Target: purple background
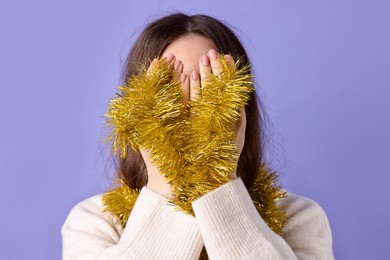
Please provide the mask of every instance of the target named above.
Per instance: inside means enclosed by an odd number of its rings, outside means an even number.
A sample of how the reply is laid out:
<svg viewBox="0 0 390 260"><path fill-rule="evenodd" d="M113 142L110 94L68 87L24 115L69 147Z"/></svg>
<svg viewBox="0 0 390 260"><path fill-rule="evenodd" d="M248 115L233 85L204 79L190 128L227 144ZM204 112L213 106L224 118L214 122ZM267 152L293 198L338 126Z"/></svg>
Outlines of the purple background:
<svg viewBox="0 0 390 260"><path fill-rule="evenodd" d="M253 61L262 96L273 124L273 164L281 174L281 181L289 190L316 200L327 212L331 224L334 241L334 253L337 259L390 259L389 246L390 197L389 193L390 131L390 69L389 2L376 0L314 1L305 0L289 1L124 1L32 1L0 0L0 170L1 178L0 201L0 259L61 259L61 243L60 228L70 210L77 202L105 190L112 170L106 163L106 153L99 139L102 133L103 115L119 81L120 66L135 37L147 22L175 11L210 14L235 26Z"/></svg>

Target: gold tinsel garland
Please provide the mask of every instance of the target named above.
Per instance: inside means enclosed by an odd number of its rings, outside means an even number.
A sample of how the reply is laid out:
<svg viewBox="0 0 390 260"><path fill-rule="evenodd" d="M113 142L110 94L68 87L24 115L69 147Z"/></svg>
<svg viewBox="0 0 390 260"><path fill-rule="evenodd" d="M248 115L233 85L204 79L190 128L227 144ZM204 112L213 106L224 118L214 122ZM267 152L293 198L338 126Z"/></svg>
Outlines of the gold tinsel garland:
<svg viewBox="0 0 390 260"><path fill-rule="evenodd" d="M282 235L283 226L288 217L280 206L275 202L281 198L285 197L286 193L281 186L276 185L277 173L273 172L264 165L260 169L253 184L249 187L248 191L257 210L269 227L275 232ZM130 213L141 190L131 188L127 185L126 185L124 180L118 179L119 186L110 190L103 194L102 200L105 212L109 212L118 218L122 226L125 227Z"/></svg>
<svg viewBox="0 0 390 260"><path fill-rule="evenodd" d="M186 104L181 103L183 98L179 81L172 80L173 70L164 59L157 62L149 72L146 66L141 68L140 73L129 78L126 86L119 87L121 94L116 98L112 99L108 110L105 116L107 125L112 130L106 141L112 141L112 152L122 157L126 157L128 148L149 150L150 158L164 176L173 189L176 196L168 201L178 209L188 214L194 215L191 203L198 198L219 187L229 181L228 175L236 170L239 155L236 150L234 124L239 119L240 111L247 104L250 94L253 90L253 81L247 65L239 69L239 63L228 63L221 54L219 60L222 66L222 73L218 75L211 75L201 82L201 97ZM286 196L281 186L276 184L277 174L263 164L248 190L255 206L262 217L270 228L277 233L281 233L287 217L283 209L277 204L277 200ZM140 191L129 187L119 178L120 186L107 192L103 196L103 203L105 210L117 216L124 227Z"/></svg>

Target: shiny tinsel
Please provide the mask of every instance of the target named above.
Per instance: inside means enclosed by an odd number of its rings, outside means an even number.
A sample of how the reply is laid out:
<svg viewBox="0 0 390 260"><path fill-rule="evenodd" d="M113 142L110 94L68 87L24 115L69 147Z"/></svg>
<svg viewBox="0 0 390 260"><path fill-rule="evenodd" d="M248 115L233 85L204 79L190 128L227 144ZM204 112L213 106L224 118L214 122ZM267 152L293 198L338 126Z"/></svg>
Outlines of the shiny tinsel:
<svg viewBox="0 0 390 260"><path fill-rule="evenodd" d="M177 209L194 216L191 203L198 198L219 187L229 181L228 175L236 170L239 155L236 149L235 139L236 135L234 126L240 116L240 112L245 106L253 89L253 82L248 66L240 67L238 62L234 63L228 63L223 56L218 56L222 66L222 73L218 75L209 75L207 79L202 79L201 97L184 104L179 82L172 79L173 71L165 60L159 60L149 72L145 66L141 69L139 74L128 79L126 86L119 87L120 93L117 98L112 99L105 117L107 125L111 131L106 141L112 141L112 152L122 157L127 157L126 152L129 146L135 150L143 149L149 150L150 158L171 185L176 196L169 200ZM277 174L263 164L259 170L254 182L248 189L254 204L262 217L271 229L280 234L287 217L282 208L277 205L277 200L286 196L283 188L276 184ZM105 210L117 216L125 227L127 219L139 192L128 187L122 179L122 185L104 194L103 199Z"/></svg>

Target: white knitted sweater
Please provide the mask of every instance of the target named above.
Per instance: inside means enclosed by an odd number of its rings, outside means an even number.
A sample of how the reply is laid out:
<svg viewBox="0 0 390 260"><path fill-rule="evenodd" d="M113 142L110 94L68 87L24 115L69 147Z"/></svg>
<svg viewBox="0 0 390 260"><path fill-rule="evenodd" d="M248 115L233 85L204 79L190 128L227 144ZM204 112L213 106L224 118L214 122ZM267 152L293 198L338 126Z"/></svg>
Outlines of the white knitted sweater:
<svg viewBox="0 0 390 260"><path fill-rule="evenodd" d="M132 210L124 230L116 217L108 213L102 213L101 195L97 195L81 202L72 209L62 228L63 246L63 259L198 259L204 244L210 259L333 259L331 231L328 220L322 208L315 202L306 198L289 193L287 197L280 200L281 205L285 205L289 217L284 229L284 234L280 236L273 232L266 224L258 213L242 180L237 178L225 184L200 198L192 203L195 217L174 210L172 206L168 205L164 197L147 188L143 187Z"/></svg>

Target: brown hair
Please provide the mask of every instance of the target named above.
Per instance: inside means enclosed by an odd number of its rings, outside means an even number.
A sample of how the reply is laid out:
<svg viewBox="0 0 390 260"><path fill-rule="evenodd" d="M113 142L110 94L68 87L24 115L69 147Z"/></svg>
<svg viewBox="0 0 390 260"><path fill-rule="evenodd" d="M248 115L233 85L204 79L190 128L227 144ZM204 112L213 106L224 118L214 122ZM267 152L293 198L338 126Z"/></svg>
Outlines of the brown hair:
<svg viewBox="0 0 390 260"><path fill-rule="evenodd" d="M211 40L217 48L217 51L223 54L230 54L234 57L240 57L242 66L250 63L245 50L236 35L224 24L216 19L206 15L194 15L190 16L180 13L176 13L159 19L149 24L140 35L128 55L123 72L122 80L125 85L126 79L138 73L139 64L146 64L156 57L160 57L166 47L177 38L191 33L195 33L203 36ZM247 120L245 139L245 143L238 162L237 175L240 176L247 187L252 183L264 158L265 134L265 114L262 105L254 91L249 102L245 109ZM128 147L128 157L124 158L116 157L115 164L117 174L132 188L142 188L147 182L148 177L144 161L140 153Z"/></svg>

